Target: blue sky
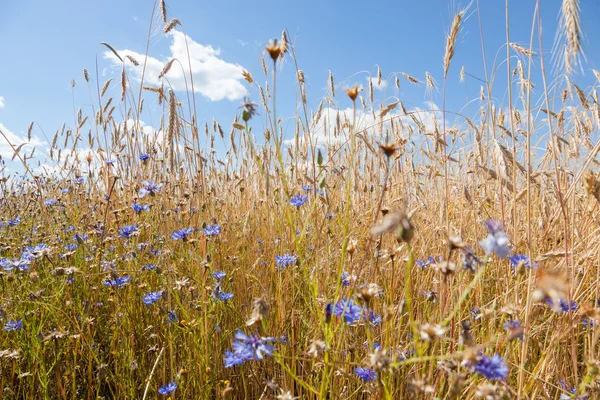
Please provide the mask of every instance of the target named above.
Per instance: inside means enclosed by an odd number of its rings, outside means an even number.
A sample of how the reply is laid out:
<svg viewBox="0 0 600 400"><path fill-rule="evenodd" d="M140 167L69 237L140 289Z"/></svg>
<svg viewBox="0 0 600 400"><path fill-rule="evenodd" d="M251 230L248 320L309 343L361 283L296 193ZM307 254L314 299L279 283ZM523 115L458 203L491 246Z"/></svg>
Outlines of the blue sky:
<svg viewBox="0 0 600 400"><path fill-rule="evenodd" d="M392 72L405 72L422 80L428 70L441 85L445 37L454 11L467 4L443 0L359 2L355 1L248 2L234 1L207 2L167 0L169 16L179 18L188 36L199 45L199 49L217 70L207 74L236 70L236 64L251 72L259 83L264 83L260 61L267 39L280 36L282 29L287 28L295 44L300 66L306 76L310 106L316 109L327 87L328 70L333 71L340 88L356 83L366 86L368 74L360 74L341 84L356 72L366 71L374 75L379 64L385 79ZM100 44L104 40L120 51L128 50L144 54L153 1L87 1L63 0L56 2L33 0L26 2L0 2L0 47L4 56L0 66L0 124L16 135L23 136L30 122L36 121L35 136L44 143L43 131L50 139L63 122L73 125L74 106L91 114L90 95L84 83L82 69L87 68L95 86L97 58L100 87L109 77L118 77L119 71ZM458 41L456 54L449 73L448 108L458 112L465 102L465 88L458 81L459 71L464 64L469 74L484 78L477 8L472 6ZM198 94L199 123L217 118L227 131L241 101L239 90L235 89L240 77L218 77L223 83ZM480 0L487 60L490 70L499 51L498 60L505 60L505 1ZM595 38L600 37L600 3L594 0L581 0L582 20L587 61L584 65L584 75L575 78L583 82L592 83L591 68L598 69L600 46ZM535 0L510 0L511 41L528 46ZM279 110L284 117L295 113L294 65L288 60L280 71ZM544 27L544 50L549 58L557 25L560 0L541 1ZM175 37L165 37L157 27L152 33L149 55L162 64L171 57L171 46ZM392 81L385 95L396 95L408 105L423 107L426 99L424 88L411 85L403 81L400 92L394 93ZM498 101L503 102L506 72L503 66L497 77ZM469 98L478 98L480 82L468 79ZM336 99L340 108L349 107L349 102L339 89ZM70 82L73 77L77 84L73 97ZM441 105L441 96L438 92L432 100ZM534 85L541 87L539 76L534 76Z"/></svg>

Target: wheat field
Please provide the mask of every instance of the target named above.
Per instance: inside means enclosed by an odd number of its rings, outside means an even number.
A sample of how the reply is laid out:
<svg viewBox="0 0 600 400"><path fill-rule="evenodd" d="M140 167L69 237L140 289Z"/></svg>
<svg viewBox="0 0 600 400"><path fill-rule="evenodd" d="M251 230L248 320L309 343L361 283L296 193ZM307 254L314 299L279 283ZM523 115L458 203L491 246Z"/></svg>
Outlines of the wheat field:
<svg viewBox="0 0 600 400"><path fill-rule="evenodd" d="M0 273L0 399L322 399L600 399L599 333L600 313L600 179L597 175L600 125L599 72L591 86L580 84L576 72L584 66L579 0L562 0L558 43L551 54L542 50L540 4L534 13L530 43L511 43L508 28L499 59L489 66L475 98L468 99L471 112L446 107L446 81L469 81L469 66L454 65L453 58L465 23L477 30L477 2L450 15L445 48L441 50L442 77L377 70L363 88L356 77L328 77L322 99L308 99L302 63L286 29L265 47L260 78L244 72L245 84L256 97L231 106L232 122L199 122L191 75L187 93L170 89L168 70L188 60L170 60L160 72L161 85L135 84L125 66L144 66L144 60L120 54L109 42L101 45L123 63L121 78L92 83L94 73L85 69L76 83L91 88L94 115L77 110L76 123L58 128L47 156L57 168L46 174L35 168L35 157L11 143L21 174L3 174L1 184ZM438 110L409 109L401 97L379 98L373 86L385 79L393 86L418 85L426 97L437 91L445 101ZM296 116L277 114L277 85L281 74L295 75ZM170 17L163 0L153 6L163 33L184 29L185 21ZM145 100L160 104L159 126L149 135L140 122ZM497 73L509 78L507 87L492 85ZM532 73L542 77L533 84Z"/></svg>

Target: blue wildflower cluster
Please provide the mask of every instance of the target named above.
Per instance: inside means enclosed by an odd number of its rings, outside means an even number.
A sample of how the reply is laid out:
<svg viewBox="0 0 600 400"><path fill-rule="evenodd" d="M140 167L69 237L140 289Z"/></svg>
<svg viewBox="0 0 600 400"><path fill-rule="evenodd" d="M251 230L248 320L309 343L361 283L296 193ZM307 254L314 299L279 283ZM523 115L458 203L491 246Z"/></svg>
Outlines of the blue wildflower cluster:
<svg viewBox="0 0 600 400"><path fill-rule="evenodd" d="M288 267L288 266L296 264L297 260L297 257L293 255L287 253L280 256L276 255L275 257L275 261L277 270L282 270Z"/></svg>
<svg viewBox="0 0 600 400"><path fill-rule="evenodd" d="M237 365L240 365L247 361L256 361L261 360L266 356L272 356L274 351L274 347L271 343L275 342L278 339L270 337L261 337L256 334L247 335L242 330L237 330L234 336L234 340L232 346L232 351L226 349L224 360L225 368L230 368Z"/></svg>
<svg viewBox="0 0 600 400"><path fill-rule="evenodd" d="M332 310L332 314L343 319L346 324L352 324L369 321L372 324L376 325L381 323L381 317L372 311L360 306L351 299L342 299L336 303Z"/></svg>

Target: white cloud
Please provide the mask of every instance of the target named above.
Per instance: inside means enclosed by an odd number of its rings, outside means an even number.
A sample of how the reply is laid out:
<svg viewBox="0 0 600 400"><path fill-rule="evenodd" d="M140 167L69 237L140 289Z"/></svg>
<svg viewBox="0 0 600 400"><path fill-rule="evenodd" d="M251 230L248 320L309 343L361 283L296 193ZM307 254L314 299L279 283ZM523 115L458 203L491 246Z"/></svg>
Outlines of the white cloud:
<svg viewBox="0 0 600 400"><path fill-rule="evenodd" d="M380 83L379 80L377 77L368 77L370 78L366 78L371 81L374 89L378 90L382 90L386 89L388 85L388 81L384 79L383 78Z"/></svg>
<svg viewBox="0 0 600 400"><path fill-rule="evenodd" d="M0 96L0 108L3 108L5 105L5 101L3 100L5 100L3 96Z"/></svg>
<svg viewBox="0 0 600 400"><path fill-rule="evenodd" d="M171 39L170 50L170 56L162 59L148 56L144 80L146 84L160 85L159 75L166 63L173 58L177 59L165 77L170 83L174 90L179 91L191 90L189 79L189 65L193 75L195 91L203 95L213 102L225 99L232 101L241 99L246 93L246 89L243 84L242 67L238 64L229 63L220 58L220 50L208 45L203 45L195 41L181 32L174 30L168 34ZM118 50L121 57L129 55L141 63L138 67L133 66L130 62L126 62L127 68L133 73L133 77L139 82L141 79L145 55L128 49ZM121 61L110 51L106 51L103 56L117 66L121 67ZM186 45L186 38L189 46L189 63Z"/></svg>
<svg viewBox="0 0 600 400"><path fill-rule="evenodd" d="M0 123L0 130L4 135L0 135L0 155L4 158L9 160L14 156L14 151L10 144L17 148L22 144L27 143L22 148L19 154L30 153L33 148L36 147L41 148L45 146L44 142L37 137L33 136L29 142L28 142L26 137L22 137L9 130L6 126Z"/></svg>
<svg viewBox="0 0 600 400"><path fill-rule="evenodd" d="M343 109L339 110L331 107L324 107L321 112L321 117L318 123L311 127L312 142L321 147L338 146L348 142L348 127L352 122L352 117L353 113L351 108ZM356 131L366 137L378 140L383 140L380 136L379 111L374 112L358 109L356 115ZM429 102L425 102L425 108L415 107L407 112L412 113L427 133L431 133L435 131L437 118L438 131L440 129L441 117L441 113L433 110L439 109L435 103ZM390 127L390 119L399 120L406 126L410 126L414 129L417 127L415 122L409 115L403 115L401 109L397 106L394 110L388 113L384 118L383 130L384 134ZM334 135L334 133L338 118L340 125L346 128ZM295 143L295 139L287 139L284 144L291 145ZM307 137L301 136L300 141L307 140ZM404 135L409 136L408 132L405 128Z"/></svg>

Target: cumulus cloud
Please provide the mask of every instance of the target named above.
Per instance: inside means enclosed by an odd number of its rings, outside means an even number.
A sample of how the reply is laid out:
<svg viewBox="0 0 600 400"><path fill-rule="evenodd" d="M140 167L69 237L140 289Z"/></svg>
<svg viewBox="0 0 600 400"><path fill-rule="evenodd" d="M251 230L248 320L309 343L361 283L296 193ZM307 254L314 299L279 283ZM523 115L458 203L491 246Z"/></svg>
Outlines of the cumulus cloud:
<svg viewBox="0 0 600 400"><path fill-rule="evenodd" d="M371 77L367 78L368 82L370 80L372 84L374 89L378 90L382 90L386 89L388 85L388 81L384 79L381 80L381 83L377 77Z"/></svg>
<svg viewBox="0 0 600 400"><path fill-rule="evenodd" d="M37 137L33 136L29 142L26 137L22 137L9 130L6 126L0 123L0 130L5 136L0 135L0 156L9 160L14 156L14 152L10 144L11 144L16 148L23 144L20 154L23 154L24 152L31 153L31 151L34 147L41 148L45 146L44 142Z"/></svg>
<svg viewBox="0 0 600 400"><path fill-rule="evenodd" d="M242 75L243 67L238 64L231 63L220 58L220 50L214 48L210 45L202 45L181 32L174 30L168 34L171 40L169 57L159 58L148 56L144 80L145 84L161 85L159 76L165 64L173 58L177 60L165 76L174 90L179 91L191 90L189 79L189 66L191 63L191 69L194 81L194 90L212 101L227 99L233 101L241 99L246 93ZM141 62L139 66L133 66L130 62L126 62L127 67L137 81L141 80L145 55L129 49L117 50L121 57L130 56ZM114 66L121 66L120 60L110 51L105 51L104 57L112 62ZM186 45L186 38L188 43L190 60L188 65L188 55Z"/></svg>
<svg viewBox="0 0 600 400"><path fill-rule="evenodd" d="M350 126L352 122L352 117L353 113L352 108L342 109L337 109L330 107L324 107L321 112L321 117L316 125L311 128L311 135L313 143L321 147L338 146L348 142L348 129L344 129L341 133L334 134L338 119L340 126ZM438 129L441 118L441 113L435 110L439 109L435 103L429 102L425 102L425 108L415 107L407 112L412 113L419 124L426 132L430 133L435 131L437 118ZM358 109L356 115L356 131L365 137L374 138L380 141L379 119L378 112L372 112ZM390 128L390 119L399 120L406 126L410 126L414 129L418 128L414 119L407 115L403 115L401 110L398 107L384 117L383 132ZM296 142L293 139L285 140L285 144L290 145ZM301 136L300 141L307 140L307 137Z"/></svg>
<svg viewBox="0 0 600 400"><path fill-rule="evenodd" d="M0 96L0 108L3 108L5 106L4 97L2 96Z"/></svg>

